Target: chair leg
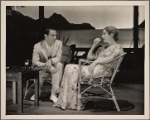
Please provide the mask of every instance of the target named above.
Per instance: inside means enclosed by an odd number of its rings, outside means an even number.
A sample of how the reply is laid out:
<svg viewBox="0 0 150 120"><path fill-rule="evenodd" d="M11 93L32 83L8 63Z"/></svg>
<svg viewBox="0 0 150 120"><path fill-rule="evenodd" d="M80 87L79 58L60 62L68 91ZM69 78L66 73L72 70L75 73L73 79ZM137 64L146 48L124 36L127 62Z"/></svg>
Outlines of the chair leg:
<svg viewBox="0 0 150 120"><path fill-rule="evenodd" d="M81 88L80 83L78 83L78 87L77 85L78 89L77 102L77 110L80 111L81 109L81 99L80 88L81 90L80 86Z"/></svg>
<svg viewBox="0 0 150 120"><path fill-rule="evenodd" d="M79 93L78 98L78 99L77 103L78 101L77 106L77 110L80 111L81 109L81 95Z"/></svg>
<svg viewBox="0 0 150 120"><path fill-rule="evenodd" d="M118 112L119 110L120 112L120 108L118 104L114 95L113 94L112 98Z"/></svg>
<svg viewBox="0 0 150 120"><path fill-rule="evenodd" d="M24 98L25 100L28 90L29 80L27 80L26 82L25 93Z"/></svg>
<svg viewBox="0 0 150 120"><path fill-rule="evenodd" d="M115 96L113 91L111 87L110 88L111 92L111 96L114 103L116 107L117 111L120 111L120 108L118 104Z"/></svg>
<svg viewBox="0 0 150 120"><path fill-rule="evenodd" d="M15 105L17 103L16 94L16 81L12 81L12 85L13 91L12 89L13 102Z"/></svg>
<svg viewBox="0 0 150 120"><path fill-rule="evenodd" d="M31 80L27 80L26 85L24 98L24 100L28 92L32 87L32 86L36 85L35 84L35 78L33 82L34 82L32 85L31 84L29 88L29 81Z"/></svg>

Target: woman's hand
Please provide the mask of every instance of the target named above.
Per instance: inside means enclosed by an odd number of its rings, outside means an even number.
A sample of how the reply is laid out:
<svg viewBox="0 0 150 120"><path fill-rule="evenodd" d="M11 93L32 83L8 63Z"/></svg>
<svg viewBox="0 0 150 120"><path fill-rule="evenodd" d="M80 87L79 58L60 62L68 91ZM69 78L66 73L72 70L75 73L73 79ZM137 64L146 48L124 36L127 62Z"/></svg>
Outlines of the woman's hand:
<svg viewBox="0 0 150 120"><path fill-rule="evenodd" d="M98 46L101 41L101 39L100 38L96 38L95 40L94 38L93 45Z"/></svg>
<svg viewBox="0 0 150 120"><path fill-rule="evenodd" d="M94 38L93 44L91 48L88 53L87 58L89 60L94 60L98 57L97 56L95 52L95 49L99 44L101 41L101 39L100 38L96 38L95 40Z"/></svg>
<svg viewBox="0 0 150 120"><path fill-rule="evenodd" d="M90 74L92 74L94 69L96 65L96 63L94 62L88 66L88 71L89 69Z"/></svg>

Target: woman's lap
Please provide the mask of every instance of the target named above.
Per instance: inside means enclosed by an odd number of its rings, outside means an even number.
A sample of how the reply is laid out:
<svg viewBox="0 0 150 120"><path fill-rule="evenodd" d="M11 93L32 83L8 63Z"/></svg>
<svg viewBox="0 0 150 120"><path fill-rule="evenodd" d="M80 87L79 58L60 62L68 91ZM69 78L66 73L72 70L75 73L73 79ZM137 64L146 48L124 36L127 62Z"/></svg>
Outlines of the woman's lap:
<svg viewBox="0 0 150 120"><path fill-rule="evenodd" d="M57 101L56 106L60 107L64 109L77 109L77 82L79 74L79 66L76 64L70 64L66 65L64 72L60 89L59 97L58 98L58 103ZM89 77L90 75L88 71L88 66L83 66L82 73L81 71L82 75L82 76Z"/></svg>

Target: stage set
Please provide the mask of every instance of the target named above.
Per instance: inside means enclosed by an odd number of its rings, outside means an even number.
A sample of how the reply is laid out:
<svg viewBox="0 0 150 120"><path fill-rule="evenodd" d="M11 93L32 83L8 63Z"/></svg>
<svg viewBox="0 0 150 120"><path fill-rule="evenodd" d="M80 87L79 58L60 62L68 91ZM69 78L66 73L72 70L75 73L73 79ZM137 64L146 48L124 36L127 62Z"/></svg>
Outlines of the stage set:
<svg viewBox="0 0 150 120"><path fill-rule="evenodd" d="M55 107L49 99L51 92L51 81L45 81L42 87L42 91L41 96L38 95L39 89L38 91L39 85L40 73L40 69L34 69L31 67L33 47L35 43L39 42L43 36L43 31L45 27L56 27L58 34L57 38L63 42L62 62L64 65L71 64L79 64L79 59L86 59L88 51L91 47L93 40L98 37L101 37L103 28L97 28L91 23L87 23L88 19L80 23L79 22L75 23L76 19L75 17L73 22L62 13L58 11L59 9L63 11L67 10L69 11L71 6L66 7L60 6L33 6L7 6L6 9L6 67L6 115L75 115L144 115L144 83L145 85L144 73L145 65L144 67L145 59L145 17L141 20L139 17L146 13L141 12L142 6L137 6L134 5L125 7L130 9L133 14L128 16L132 18L125 22L131 23L131 26L127 28L118 25L119 33L119 38L118 43L122 45L125 53L124 57L120 65L119 72L116 73L112 84L111 85L119 107L119 110L116 103L115 105L114 99L95 99L97 100L90 99L87 101L83 110L64 110L60 108ZM107 15L112 14L114 18L120 19L118 14L123 14L127 15L125 11L116 12L116 14L113 13L113 10L117 8L117 6L98 6L100 10L104 9L103 13L107 12L101 16L107 19ZM103 93L101 93L101 88L94 87L84 94L88 96L98 95L103 97ZM84 10L88 12L86 7L77 7L73 6L73 11L67 13L69 17L71 14L75 14L75 9ZM34 13L40 17L36 18L31 17L29 13ZM31 101L30 98L35 92L35 101ZM47 17L46 17L48 10L55 13L53 13ZM93 13L95 9L94 6L91 10L91 14ZM91 20L94 19L91 15ZM111 26L111 19L109 24ZM107 11L109 7L110 11ZM77 14L76 17L80 17ZM125 23L122 21L122 25ZM87 87L84 84L83 87ZM102 22L98 24L103 24ZM112 21L112 25L114 24Z"/></svg>

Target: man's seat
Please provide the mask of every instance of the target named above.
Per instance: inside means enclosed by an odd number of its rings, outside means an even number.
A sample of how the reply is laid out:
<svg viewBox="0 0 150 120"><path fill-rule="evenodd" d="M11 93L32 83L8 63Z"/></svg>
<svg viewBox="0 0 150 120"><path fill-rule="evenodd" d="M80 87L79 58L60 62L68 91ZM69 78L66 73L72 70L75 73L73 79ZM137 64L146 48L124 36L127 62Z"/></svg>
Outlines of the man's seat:
<svg viewBox="0 0 150 120"><path fill-rule="evenodd" d="M35 83L35 79L28 79L27 81L26 79L26 84L25 88L24 99L26 99L26 97L29 91L34 87ZM49 74L49 77L48 75L45 79L44 77L44 82L46 82L50 84L51 84L51 74ZM43 79L43 73L41 70L39 73L39 79Z"/></svg>
<svg viewBox="0 0 150 120"><path fill-rule="evenodd" d="M112 62L113 64L113 69L112 73L102 76L99 78L93 78L93 76L92 76L88 79L91 79L87 81L87 78L82 78L81 74L81 70L84 64L85 65L90 64L94 61L89 61L84 59L80 59L79 62L79 73L78 88L78 92L77 101L78 99L77 106L77 110L81 110L82 108L82 101L84 100L88 100L86 101L93 99L91 100L96 99L106 99L113 100L114 103L116 107L117 111L121 111L120 110L118 103L117 103L115 95L111 86L112 86L113 81L117 72L119 72L119 68L122 61L124 57L124 55L127 53L123 53L123 54L117 57L111 61L107 63L104 64L104 65L106 69L111 66L110 65ZM101 89L99 90L103 91L103 94L101 95L97 95L95 94L94 96L88 95L90 96L86 95L86 97L84 94L89 91L88 90L92 88L93 87L97 87ZM87 87L82 87L83 84L87 85Z"/></svg>
<svg viewBox="0 0 150 120"><path fill-rule="evenodd" d="M63 65L63 69L65 65L69 63L70 63L71 59L71 54L72 50L71 52L71 47L67 46L63 46L62 49L62 57L61 62ZM27 95L28 91L32 90L31 89L35 84L35 80L34 79L30 79L26 81L25 93L24 98L25 99ZM50 84L51 84L51 78L52 80L51 75L50 73L46 78L44 78L44 82L46 82ZM41 74L43 74L41 70L40 72L40 79L43 79L42 77L43 75ZM32 82L32 84L29 83Z"/></svg>

